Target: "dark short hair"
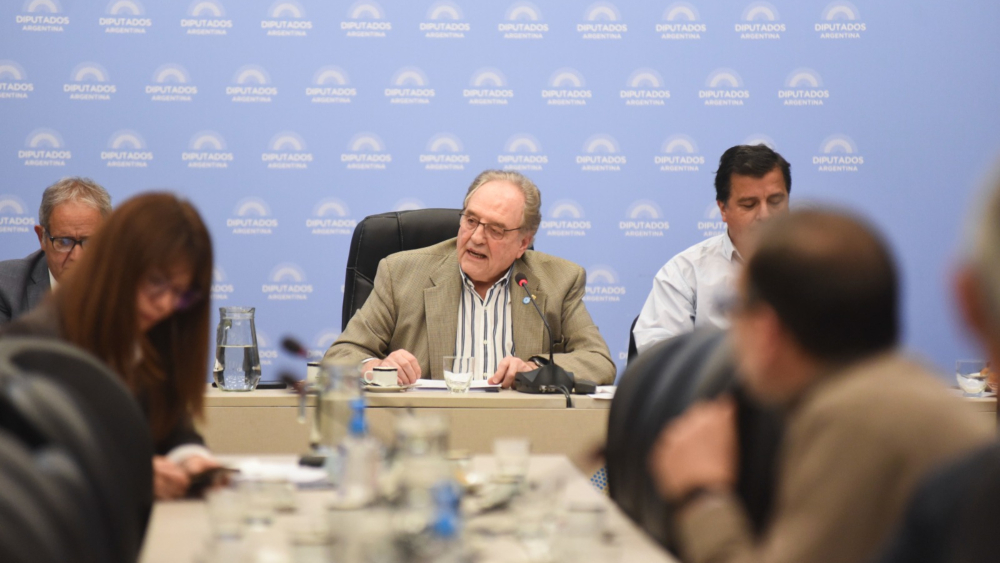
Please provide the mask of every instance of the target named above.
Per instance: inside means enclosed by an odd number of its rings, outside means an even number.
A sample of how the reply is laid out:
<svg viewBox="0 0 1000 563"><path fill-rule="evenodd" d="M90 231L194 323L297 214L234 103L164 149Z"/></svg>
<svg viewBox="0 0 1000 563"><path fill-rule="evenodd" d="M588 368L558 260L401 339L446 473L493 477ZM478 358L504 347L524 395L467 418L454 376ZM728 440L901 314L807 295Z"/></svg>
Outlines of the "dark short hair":
<svg viewBox="0 0 1000 563"><path fill-rule="evenodd" d="M747 307L765 303L775 311L781 322L807 353L826 363L844 363L884 351L896 345L898 338L898 295L896 266L886 244L874 229L864 221L847 213L811 209L794 212L774 220L764 227L756 249L746 264Z"/></svg>
<svg viewBox="0 0 1000 563"><path fill-rule="evenodd" d="M733 174L761 178L776 168L780 168L785 181L786 193L790 193L792 183L789 163L778 153L766 145L737 145L726 150L720 158L719 164L715 178L716 200L721 203L726 203L729 199L731 187L731 178Z"/></svg>

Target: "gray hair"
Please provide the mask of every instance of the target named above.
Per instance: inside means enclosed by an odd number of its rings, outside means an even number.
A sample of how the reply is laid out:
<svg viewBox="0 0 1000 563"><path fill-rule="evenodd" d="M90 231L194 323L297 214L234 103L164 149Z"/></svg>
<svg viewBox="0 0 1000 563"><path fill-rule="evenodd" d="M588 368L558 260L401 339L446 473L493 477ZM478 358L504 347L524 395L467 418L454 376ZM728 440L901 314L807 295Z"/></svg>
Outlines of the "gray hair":
<svg viewBox="0 0 1000 563"><path fill-rule="evenodd" d="M52 212L58 205L70 201L76 201L89 206L99 211L104 218L112 211L110 195L104 188L90 179L79 177L68 177L60 180L45 189L40 205L38 219L41 226L47 230Z"/></svg>
<svg viewBox="0 0 1000 563"><path fill-rule="evenodd" d="M463 202L463 209L466 208L471 197L481 186L489 182L496 181L507 182L516 186L521 190L525 201L522 222L520 230L534 236L541 222L541 195L539 189L530 179L516 171L496 170L486 170L478 175L470 186Z"/></svg>

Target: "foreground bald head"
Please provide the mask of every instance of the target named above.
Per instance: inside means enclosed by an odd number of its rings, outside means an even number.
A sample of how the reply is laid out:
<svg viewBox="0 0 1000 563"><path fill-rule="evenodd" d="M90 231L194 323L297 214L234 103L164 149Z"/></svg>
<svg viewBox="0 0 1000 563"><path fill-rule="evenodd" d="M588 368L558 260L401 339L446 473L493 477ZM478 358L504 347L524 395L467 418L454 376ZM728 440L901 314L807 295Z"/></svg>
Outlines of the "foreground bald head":
<svg viewBox="0 0 1000 563"><path fill-rule="evenodd" d="M819 373L889 350L896 345L898 337L898 285L895 265L886 244L870 225L856 217L840 212L805 209L777 219L762 231L756 250L748 262L741 278L739 310L734 321L734 331L740 363L750 386L766 399L782 402L793 399Z"/></svg>

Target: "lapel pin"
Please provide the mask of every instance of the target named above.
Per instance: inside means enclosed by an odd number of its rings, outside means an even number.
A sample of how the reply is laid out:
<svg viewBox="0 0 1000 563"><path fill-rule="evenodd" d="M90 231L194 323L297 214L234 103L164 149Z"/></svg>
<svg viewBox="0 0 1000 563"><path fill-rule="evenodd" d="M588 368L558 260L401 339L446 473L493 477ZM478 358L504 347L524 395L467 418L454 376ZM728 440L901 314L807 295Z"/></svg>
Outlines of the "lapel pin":
<svg viewBox="0 0 1000 563"><path fill-rule="evenodd" d="M522 301L526 305L530 303L530 298L528 297L524 297Z"/></svg>

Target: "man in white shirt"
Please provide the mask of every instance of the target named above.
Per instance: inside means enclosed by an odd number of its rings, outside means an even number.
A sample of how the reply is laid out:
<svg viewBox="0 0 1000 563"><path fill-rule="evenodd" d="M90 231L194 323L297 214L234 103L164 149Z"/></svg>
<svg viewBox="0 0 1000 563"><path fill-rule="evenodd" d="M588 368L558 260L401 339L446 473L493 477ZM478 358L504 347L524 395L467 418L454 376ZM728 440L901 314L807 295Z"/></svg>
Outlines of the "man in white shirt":
<svg viewBox="0 0 1000 563"><path fill-rule="evenodd" d="M791 184L790 165L781 155L764 145L739 145L726 150L720 159L715 179L716 199L723 220L727 225L727 232L708 239L681 252L665 264L655 276L651 291L636 322L633 333L637 351L642 352L657 343L704 326L728 327L728 321L718 306L720 300L731 295L737 270L750 251L752 234L764 221L787 211Z"/></svg>

